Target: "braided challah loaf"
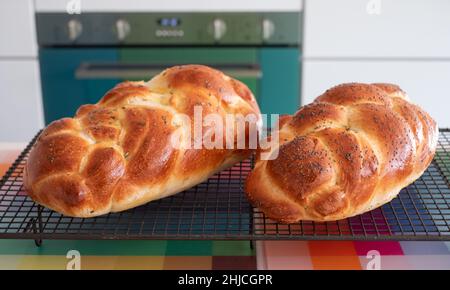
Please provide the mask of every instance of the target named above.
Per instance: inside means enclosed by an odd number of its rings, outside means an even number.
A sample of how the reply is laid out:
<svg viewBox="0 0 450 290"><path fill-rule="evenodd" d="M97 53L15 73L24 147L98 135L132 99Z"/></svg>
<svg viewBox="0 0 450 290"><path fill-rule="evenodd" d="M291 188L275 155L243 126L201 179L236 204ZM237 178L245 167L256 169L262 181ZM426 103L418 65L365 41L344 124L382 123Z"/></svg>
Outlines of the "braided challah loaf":
<svg viewBox="0 0 450 290"><path fill-rule="evenodd" d="M111 89L96 105L85 105L79 108L74 118L66 118L53 122L42 132L30 153L24 175L24 183L28 193L36 202L68 216L83 217L92 217L112 212L122 211L161 198L171 195L193 186L203 181L213 174L249 156L251 152L247 146L243 149L201 149L173 146L171 138L174 132L193 130L194 123L177 122L175 116L181 113L193 120L195 107L201 106L203 115L216 114L222 118L227 115L254 114L260 121L259 108L250 90L242 83L206 66L196 65L185 65L167 69L148 82L124 82ZM180 142L191 142L192 134L180 135ZM205 136L213 127L201 124Z"/></svg>
<svg viewBox="0 0 450 290"><path fill-rule="evenodd" d="M437 145L438 129L433 119L419 107L410 103L405 94L398 86L390 84L372 84L351 83L340 85L328 90L311 104L303 107L294 115L280 118L279 140L281 145L266 153L278 155L274 160L263 160L257 157L256 166L246 181L246 191L251 202L269 217L284 223L291 223L301 220L328 221L338 220L364 213L385 204L397 196L400 190L413 182L422 175L433 159Z"/></svg>

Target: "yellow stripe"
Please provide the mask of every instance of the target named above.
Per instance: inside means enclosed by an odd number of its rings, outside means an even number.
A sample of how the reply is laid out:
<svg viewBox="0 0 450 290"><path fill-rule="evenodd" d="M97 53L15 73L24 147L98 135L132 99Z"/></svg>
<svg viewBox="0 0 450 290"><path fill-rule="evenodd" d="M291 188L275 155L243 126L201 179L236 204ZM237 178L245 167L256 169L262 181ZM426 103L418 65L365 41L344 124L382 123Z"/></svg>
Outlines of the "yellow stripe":
<svg viewBox="0 0 450 290"><path fill-rule="evenodd" d="M28 256L23 256L19 264L18 263L17 269L22 270L29 270L40 269L44 270L61 269L66 269L66 265L68 260L65 256L44 256L30 255Z"/></svg>
<svg viewBox="0 0 450 290"><path fill-rule="evenodd" d="M149 270L152 269L163 269L164 261L164 256L112 256L108 257L94 256L83 256L81 263L82 269L118 269L122 270L141 269Z"/></svg>
<svg viewBox="0 0 450 290"><path fill-rule="evenodd" d="M163 269L165 256L81 256L81 269L87 270L96 269L121 269L125 270L132 269ZM22 270L45 269L65 270L69 261L65 256L55 255L47 255L43 256L37 255L29 255L25 256L21 255L2 255L0 261L0 269L18 269Z"/></svg>

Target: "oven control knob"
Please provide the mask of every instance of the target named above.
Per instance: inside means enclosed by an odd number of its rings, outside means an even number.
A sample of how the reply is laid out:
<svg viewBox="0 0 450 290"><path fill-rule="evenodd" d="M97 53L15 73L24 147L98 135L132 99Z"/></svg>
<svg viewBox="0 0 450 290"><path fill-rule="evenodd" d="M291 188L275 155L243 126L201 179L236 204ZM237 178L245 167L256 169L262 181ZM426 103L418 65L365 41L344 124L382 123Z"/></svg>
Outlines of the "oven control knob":
<svg viewBox="0 0 450 290"><path fill-rule="evenodd" d="M78 39L82 32L82 25L80 21L76 19L72 19L67 23L68 35L68 36L71 41L76 41L74 40Z"/></svg>
<svg viewBox="0 0 450 290"><path fill-rule="evenodd" d="M262 23L263 40L267 41L268 40L273 36L275 31L275 27L274 23L270 20L268 19L264 19Z"/></svg>
<svg viewBox="0 0 450 290"><path fill-rule="evenodd" d="M127 21L123 19L119 19L116 23L116 29L117 37L119 41L123 41L128 35L130 32L130 25Z"/></svg>
<svg viewBox="0 0 450 290"><path fill-rule="evenodd" d="M225 21L221 19L218 18L213 21L213 32L214 40L218 41L219 40L225 35L227 29Z"/></svg>

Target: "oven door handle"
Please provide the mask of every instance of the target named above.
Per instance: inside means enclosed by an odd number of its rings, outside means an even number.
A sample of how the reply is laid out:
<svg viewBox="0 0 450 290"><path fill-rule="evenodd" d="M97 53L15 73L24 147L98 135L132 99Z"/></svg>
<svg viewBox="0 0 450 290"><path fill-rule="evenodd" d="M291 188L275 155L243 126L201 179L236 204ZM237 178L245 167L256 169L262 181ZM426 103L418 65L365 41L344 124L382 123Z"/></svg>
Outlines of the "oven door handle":
<svg viewBox="0 0 450 290"><path fill-rule="evenodd" d="M170 65L148 64L113 63L98 63L82 62L75 72L75 77L78 79L144 79L149 79L156 75L169 66ZM236 78L256 78L258 79L262 77L262 72L259 65L251 64L207 64L210 66L220 70L226 74Z"/></svg>

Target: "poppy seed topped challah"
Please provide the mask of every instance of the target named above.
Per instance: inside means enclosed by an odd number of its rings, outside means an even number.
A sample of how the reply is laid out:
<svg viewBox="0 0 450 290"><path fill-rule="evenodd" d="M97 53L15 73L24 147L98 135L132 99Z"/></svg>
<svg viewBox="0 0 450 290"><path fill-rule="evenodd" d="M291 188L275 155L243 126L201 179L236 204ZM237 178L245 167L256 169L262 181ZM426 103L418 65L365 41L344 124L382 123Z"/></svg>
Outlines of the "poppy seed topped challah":
<svg viewBox="0 0 450 290"><path fill-rule="evenodd" d="M313 102L297 111L295 115L280 118L279 140L281 144L265 154L279 154L272 160L262 160L257 158L255 167L246 181L246 190L249 200L270 218L285 223L291 223L301 220L326 221L338 220L364 213L385 204L397 196L401 189L409 185L422 175L433 159L437 145L438 131L436 123L424 110L409 102L407 96L398 86L390 84L374 84L348 83L331 88Z"/></svg>

